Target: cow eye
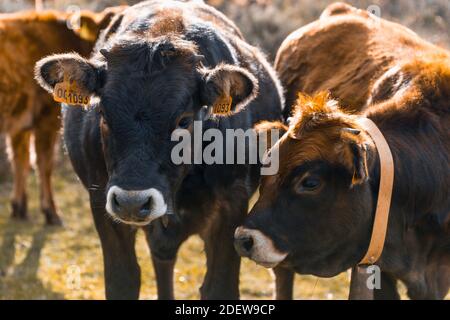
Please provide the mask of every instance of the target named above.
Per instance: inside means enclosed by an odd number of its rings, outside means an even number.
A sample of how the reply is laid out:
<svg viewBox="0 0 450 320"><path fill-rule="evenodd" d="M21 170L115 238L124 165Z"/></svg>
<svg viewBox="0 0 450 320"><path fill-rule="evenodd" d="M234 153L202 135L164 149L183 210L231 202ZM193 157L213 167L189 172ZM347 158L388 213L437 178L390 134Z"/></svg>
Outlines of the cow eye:
<svg viewBox="0 0 450 320"><path fill-rule="evenodd" d="M193 117L192 115L183 115L179 120L177 126L177 128L184 129L188 129L192 123Z"/></svg>
<svg viewBox="0 0 450 320"><path fill-rule="evenodd" d="M322 185L322 181L320 177L316 175L308 175L304 177L303 177L297 185L295 190L299 193L310 193L318 190Z"/></svg>

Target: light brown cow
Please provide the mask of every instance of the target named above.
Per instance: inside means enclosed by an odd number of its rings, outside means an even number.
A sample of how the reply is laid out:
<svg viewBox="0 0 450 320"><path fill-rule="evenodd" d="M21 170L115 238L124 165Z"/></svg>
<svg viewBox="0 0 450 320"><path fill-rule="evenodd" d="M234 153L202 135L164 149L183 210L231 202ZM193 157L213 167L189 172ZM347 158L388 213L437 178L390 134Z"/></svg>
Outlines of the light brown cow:
<svg viewBox="0 0 450 320"><path fill-rule="evenodd" d="M74 51L86 56L90 53L100 30L105 27L115 12L124 9L121 7L107 9L101 13L82 11L80 15L80 29L74 30L68 28L67 22L73 16L63 12L51 11L36 12L32 11L9 14L0 14L0 132L8 134L11 156L14 172L14 187L12 199L12 217L22 219L27 218L26 179L29 173L30 161L30 140L33 135L34 139L40 182L41 207L46 219L47 224L61 224L61 220L56 211L51 188L51 175L53 164L53 154L58 132L60 126L59 109L46 92L38 86L34 79L34 65L41 58L50 54L59 52Z"/></svg>
<svg viewBox="0 0 450 320"><path fill-rule="evenodd" d="M442 299L448 294L450 282L450 52L426 42L410 30L339 2L329 7L319 20L291 34L279 49L276 61L276 68L287 91L287 106L293 105L293 118L287 131L277 143L280 170L277 175L261 178L260 196L243 227L238 228L235 238L238 252L265 266L287 268L303 274L331 277L358 264L367 252L372 230L380 180L380 160L378 149L366 127L357 117L368 118L376 124L388 142L394 159L395 175L387 236L382 255L376 263L381 268L381 288L370 294L379 299L398 299L397 281L401 280L407 287L409 297L415 299ZM273 127L280 128L280 123L264 123L257 128L263 131ZM367 297L367 287L359 293ZM300 95L298 99L298 92L305 92L311 96Z"/></svg>
<svg viewBox="0 0 450 320"><path fill-rule="evenodd" d="M335 3L327 8L317 21L297 30L287 37L278 51L275 63L276 69L287 91L286 105L291 107L297 98L298 92L312 94L322 91L330 91L335 98L351 112L360 112L373 101L372 97L378 85L384 83L397 84L385 80L399 80L408 81L397 77L405 74L399 67L416 60L424 62L437 59L441 60L447 58L447 52L440 48L422 39L412 31L404 26L375 17L366 11L357 9L342 3ZM421 64L411 64L411 68L419 68ZM384 92L384 99L390 98L389 92ZM286 108L286 115L290 113L290 108ZM390 92L395 93L395 87ZM378 96L383 93L379 91Z"/></svg>

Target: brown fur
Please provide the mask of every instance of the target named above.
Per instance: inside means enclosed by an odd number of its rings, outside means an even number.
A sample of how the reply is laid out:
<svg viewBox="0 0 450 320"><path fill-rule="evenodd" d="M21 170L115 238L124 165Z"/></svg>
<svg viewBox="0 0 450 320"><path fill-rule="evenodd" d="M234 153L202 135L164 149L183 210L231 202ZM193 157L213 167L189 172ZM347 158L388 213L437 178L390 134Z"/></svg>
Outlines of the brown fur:
<svg viewBox="0 0 450 320"><path fill-rule="evenodd" d="M185 31L185 27L183 22L182 11L174 9L171 10L165 9L165 11L159 12L155 15L162 16L153 23L155 27L150 30L151 37L157 37L166 35L171 34L181 34Z"/></svg>
<svg viewBox="0 0 450 320"><path fill-rule="evenodd" d="M60 125L59 114L59 109L49 96L35 83L33 75L34 65L41 57L57 52L76 51L85 56L89 55L100 30L104 28L114 14L123 7L107 9L103 12L98 14L86 11L82 12L80 18L80 30L71 30L67 28L66 22L71 16L63 12L51 11L37 12L33 11L10 14L0 14L0 40L2 47L0 54L0 132L6 132L9 136L14 172L13 217L26 218L26 180L29 169L29 150L31 133L33 133L39 171L41 195L41 206L48 224L60 224L60 219L56 212L51 187L51 175L53 163L53 151Z"/></svg>
<svg viewBox="0 0 450 320"><path fill-rule="evenodd" d="M423 40L411 31L397 24L379 19L367 13L343 4L336 4L326 10L321 19L294 32L283 43L276 57L276 68L287 91L287 106L293 106L293 119L288 132L280 141L280 171L277 176L264 178L261 187L261 207L268 207L277 196L276 190L295 168L308 161L324 160L328 163L346 167L350 174L355 174L354 150L359 150L359 157L363 157L361 175L368 174L374 191L379 180L377 151L369 135L356 123L356 116L361 115L371 118L384 134L392 150L396 170L393 199L393 208L385 251L379 263L383 270L406 283L411 298L441 298L445 296L450 285L449 278L450 236L449 232L450 196L450 53ZM360 134L347 133L346 128L361 130ZM298 92L305 92L313 97L302 95L296 101ZM341 109L332 102L331 98L336 99ZM330 91L330 97L325 93L315 94L322 91Z"/></svg>
<svg viewBox="0 0 450 320"><path fill-rule="evenodd" d="M435 46L423 40L408 29L398 24L377 18L363 11L352 8L349 13L323 17L319 20L299 29L287 37L281 46L276 57L275 66L287 91L286 106L291 106L296 99L296 95L299 91L309 94L321 91L331 91L332 97L336 99L348 110L352 112L359 112L363 110L370 96L374 84L383 74L394 66L401 65L411 61L415 58L421 59L422 53L428 53L443 57L448 55L443 49Z"/></svg>

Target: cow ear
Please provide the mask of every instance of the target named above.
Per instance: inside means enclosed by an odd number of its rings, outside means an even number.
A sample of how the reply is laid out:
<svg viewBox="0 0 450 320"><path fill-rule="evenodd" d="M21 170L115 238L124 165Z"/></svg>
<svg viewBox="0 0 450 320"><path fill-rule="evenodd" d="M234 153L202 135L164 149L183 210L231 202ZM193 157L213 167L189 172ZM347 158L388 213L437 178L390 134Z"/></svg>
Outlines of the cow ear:
<svg viewBox="0 0 450 320"><path fill-rule="evenodd" d="M367 162L367 149L366 145L351 144L350 146L352 151L353 157L353 165L354 167L352 181L352 185L357 185L362 184L369 179L368 167Z"/></svg>
<svg viewBox="0 0 450 320"><path fill-rule="evenodd" d="M201 94L202 104L210 106L214 106L221 101L225 100L229 105L228 111L232 112L236 111L247 104L256 97L258 90L258 81L249 71L243 68L226 64L222 64L212 69L202 69L201 71L203 83L202 82Z"/></svg>
<svg viewBox="0 0 450 320"><path fill-rule="evenodd" d="M99 37L100 31L106 28L109 24L112 19L118 14L124 11L128 6L118 6L107 8L99 13L95 13L88 11L82 11L80 15L80 29L75 31L79 33L81 38L90 41L94 41Z"/></svg>
<svg viewBox="0 0 450 320"><path fill-rule="evenodd" d="M346 163L347 167L351 168L353 173L352 180L352 186L362 184L369 180L368 159L368 153L370 142L371 141L367 140L367 135L359 129L349 128L344 128L341 132L341 137L344 141L344 143L348 148L349 152L348 155L343 155L343 158Z"/></svg>
<svg viewBox="0 0 450 320"><path fill-rule="evenodd" d="M402 68L399 66L395 66L389 70L378 80L374 83L373 88L368 100L367 105L377 104L392 98L397 94L403 89L407 89L411 82L411 76L403 72Z"/></svg>
<svg viewBox="0 0 450 320"><path fill-rule="evenodd" d="M80 37L85 40L90 41L95 41L98 35L99 31L99 26L94 13L89 12L85 12L83 11L80 15L80 28L75 30L74 31L79 34Z"/></svg>
<svg viewBox="0 0 450 320"><path fill-rule="evenodd" d="M35 78L42 87L49 92L52 93L56 84L62 82L66 79L71 81L75 81L80 90L89 94L93 94L97 92L101 85L99 69L91 63L77 54L59 54L46 57L37 62L35 68Z"/></svg>
<svg viewBox="0 0 450 320"><path fill-rule="evenodd" d="M96 17L97 35L98 35L100 31L106 28L115 17L117 17L122 14L124 10L128 8L128 6L126 5L122 5L120 6L108 7L101 12L97 14L96 13Z"/></svg>

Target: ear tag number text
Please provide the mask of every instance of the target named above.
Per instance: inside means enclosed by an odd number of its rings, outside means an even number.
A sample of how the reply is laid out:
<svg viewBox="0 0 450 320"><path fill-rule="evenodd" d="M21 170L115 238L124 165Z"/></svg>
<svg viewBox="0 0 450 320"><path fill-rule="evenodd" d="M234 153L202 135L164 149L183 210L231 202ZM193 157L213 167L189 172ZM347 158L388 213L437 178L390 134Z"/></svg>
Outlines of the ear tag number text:
<svg viewBox="0 0 450 320"><path fill-rule="evenodd" d="M231 112L232 98L231 96L223 96L219 97L213 106L213 112L214 114L225 115L229 114Z"/></svg>
<svg viewBox="0 0 450 320"><path fill-rule="evenodd" d="M65 103L71 105L88 105L90 101L90 95L86 93L81 89L80 89L75 80L70 80L65 74L63 82L57 83L54 88L53 97L56 102Z"/></svg>

